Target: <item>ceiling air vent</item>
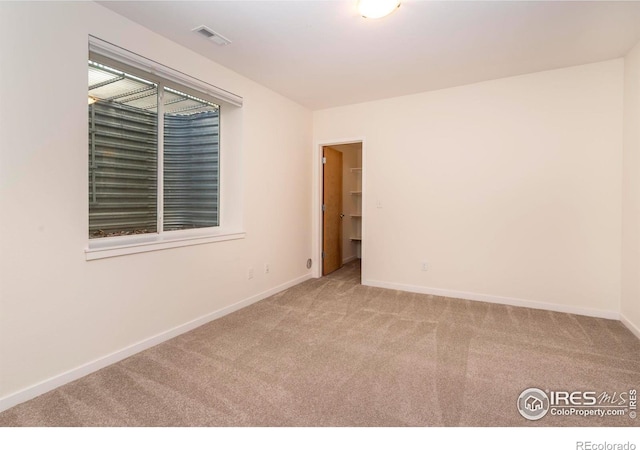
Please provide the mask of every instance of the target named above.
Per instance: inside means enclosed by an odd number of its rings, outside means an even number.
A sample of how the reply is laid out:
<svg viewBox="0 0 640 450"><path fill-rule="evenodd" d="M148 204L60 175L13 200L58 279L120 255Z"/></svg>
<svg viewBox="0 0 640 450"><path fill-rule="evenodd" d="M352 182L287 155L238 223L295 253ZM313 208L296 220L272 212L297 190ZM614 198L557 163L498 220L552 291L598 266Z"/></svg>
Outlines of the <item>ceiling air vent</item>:
<svg viewBox="0 0 640 450"><path fill-rule="evenodd" d="M192 31L195 32L219 45L223 46L231 43L231 41L227 38L203 25L193 29Z"/></svg>

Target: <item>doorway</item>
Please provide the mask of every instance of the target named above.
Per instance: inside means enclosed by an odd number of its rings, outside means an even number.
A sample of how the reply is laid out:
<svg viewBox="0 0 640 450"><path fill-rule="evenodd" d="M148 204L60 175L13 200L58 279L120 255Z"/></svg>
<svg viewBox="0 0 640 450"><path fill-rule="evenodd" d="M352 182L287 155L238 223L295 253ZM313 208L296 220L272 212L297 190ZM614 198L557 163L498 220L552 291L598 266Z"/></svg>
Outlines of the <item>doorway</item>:
<svg viewBox="0 0 640 450"><path fill-rule="evenodd" d="M343 144L327 145L321 146L322 154L322 227L322 276L327 275L357 260L358 266L362 255L363 184L362 157L362 141Z"/></svg>

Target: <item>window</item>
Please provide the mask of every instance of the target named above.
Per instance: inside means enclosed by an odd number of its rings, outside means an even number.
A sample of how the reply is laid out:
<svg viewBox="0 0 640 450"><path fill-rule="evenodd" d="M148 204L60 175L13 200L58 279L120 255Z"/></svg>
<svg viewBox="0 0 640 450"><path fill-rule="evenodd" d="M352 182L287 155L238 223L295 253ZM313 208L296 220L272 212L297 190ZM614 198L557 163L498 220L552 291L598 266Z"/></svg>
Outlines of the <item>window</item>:
<svg viewBox="0 0 640 450"><path fill-rule="evenodd" d="M219 106L209 101L157 83L93 61L89 61L89 237L95 238L219 226Z"/></svg>
<svg viewBox="0 0 640 450"><path fill-rule="evenodd" d="M91 36L88 69L88 200L89 207L87 260L92 259L243 237L242 226L241 169L240 139L242 98ZM223 142L220 132L222 122L228 131Z"/></svg>

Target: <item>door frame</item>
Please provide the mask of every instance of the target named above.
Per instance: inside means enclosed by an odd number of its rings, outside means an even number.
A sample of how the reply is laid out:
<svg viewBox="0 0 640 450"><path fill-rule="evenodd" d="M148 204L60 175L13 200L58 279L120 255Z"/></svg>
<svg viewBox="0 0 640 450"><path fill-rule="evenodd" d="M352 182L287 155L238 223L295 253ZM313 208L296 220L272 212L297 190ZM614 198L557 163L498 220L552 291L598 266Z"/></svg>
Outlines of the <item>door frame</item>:
<svg viewBox="0 0 640 450"><path fill-rule="evenodd" d="M361 230L362 234L361 247L361 277L364 283L366 273L365 252L367 214L365 213L365 209L367 195L366 184L366 146L364 137L357 138L336 139L317 141L314 146L313 155L312 224L312 256L313 261L312 274L313 278L318 278L322 277L322 253L323 235L322 212L323 180L323 169L322 165L323 147L328 146L335 146L345 144L362 143L362 220Z"/></svg>

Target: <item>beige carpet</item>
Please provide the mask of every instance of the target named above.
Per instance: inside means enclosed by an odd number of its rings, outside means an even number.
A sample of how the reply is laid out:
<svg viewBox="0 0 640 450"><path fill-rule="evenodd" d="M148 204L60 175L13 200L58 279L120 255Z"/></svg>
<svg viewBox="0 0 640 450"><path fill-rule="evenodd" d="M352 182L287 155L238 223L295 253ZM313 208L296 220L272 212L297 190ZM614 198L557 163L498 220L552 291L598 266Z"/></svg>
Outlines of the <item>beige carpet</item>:
<svg viewBox="0 0 640 450"><path fill-rule="evenodd" d="M359 285L359 264L353 263L326 278L311 280L4 412L0 414L1 426L533 426L639 426L640 418L618 417L570 417L546 416L535 423L522 418L516 408L517 397L526 388L617 392L640 388L640 342L618 321L408 293Z"/></svg>

